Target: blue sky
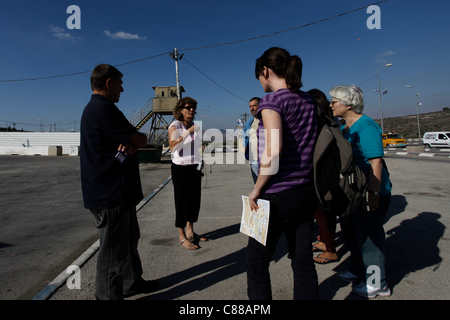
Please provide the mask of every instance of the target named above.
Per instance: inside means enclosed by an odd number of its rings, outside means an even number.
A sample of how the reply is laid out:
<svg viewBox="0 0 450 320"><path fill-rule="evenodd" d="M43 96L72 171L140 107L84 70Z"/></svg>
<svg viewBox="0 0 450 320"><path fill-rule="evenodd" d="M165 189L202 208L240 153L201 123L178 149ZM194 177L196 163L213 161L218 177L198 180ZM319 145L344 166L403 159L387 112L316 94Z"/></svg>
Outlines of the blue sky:
<svg viewBox="0 0 450 320"><path fill-rule="evenodd" d="M176 85L175 62L167 53L178 48L185 58L179 62L181 84L186 90L185 96L191 96L198 101L197 120L205 120L205 108L208 128L234 128L238 117L248 111L248 98L265 95L254 75L254 61L272 46L282 47L301 57L303 62L303 90L317 88L327 93L332 86L353 83L361 87L365 95L365 114L375 119L381 118L378 95L373 89L377 88L377 68L391 62L393 67L380 67L381 90L388 89L388 94L382 96L384 117L416 114L414 90L406 88L407 84L416 87L419 95L420 113L439 111L450 106L450 20L448 16L450 5L449 1L388 0L378 5L381 11L381 29L368 29L366 23L371 16L365 9L298 29L252 40L202 49L186 50L253 38L304 25L342 14L379 1L375 0L268 1L264 0L190 1L166 0L162 1L105 0L0 1L0 127L16 122L16 129L39 131L40 121L48 131L51 124L57 124L57 130L79 129L79 123L83 109L90 98L90 71L99 63L120 64L145 59L139 62L118 66L124 77L124 92L118 105L127 118L154 95L153 86ZM71 14L65 13L70 5L78 5L81 11L81 29L68 29L66 23ZM85 72L80 74L47 79L24 81L9 80L41 78Z"/></svg>

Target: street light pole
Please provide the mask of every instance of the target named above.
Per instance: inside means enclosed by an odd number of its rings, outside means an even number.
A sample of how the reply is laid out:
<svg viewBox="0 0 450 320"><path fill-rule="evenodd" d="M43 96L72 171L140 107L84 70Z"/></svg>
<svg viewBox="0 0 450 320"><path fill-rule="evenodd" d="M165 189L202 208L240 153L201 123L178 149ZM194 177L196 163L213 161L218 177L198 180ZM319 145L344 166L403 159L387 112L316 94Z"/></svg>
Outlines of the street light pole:
<svg viewBox="0 0 450 320"><path fill-rule="evenodd" d="M380 105L381 123L382 134L383 132L384 134L383 118L382 105L382 101L380 87L379 73L379 69L382 67L388 67L392 66L391 62L390 64L383 65L378 68L377 70L378 88L379 97Z"/></svg>
<svg viewBox="0 0 450 320"><path fill-rule="evenodd" d="M417 97L418 97L417 91L415 87L409 85L405 87L410 88L414 88L415 92L416 102L417 118L418 132L419 138L421 138L420 130L419 113L418 106L419 106Z"/></svg>

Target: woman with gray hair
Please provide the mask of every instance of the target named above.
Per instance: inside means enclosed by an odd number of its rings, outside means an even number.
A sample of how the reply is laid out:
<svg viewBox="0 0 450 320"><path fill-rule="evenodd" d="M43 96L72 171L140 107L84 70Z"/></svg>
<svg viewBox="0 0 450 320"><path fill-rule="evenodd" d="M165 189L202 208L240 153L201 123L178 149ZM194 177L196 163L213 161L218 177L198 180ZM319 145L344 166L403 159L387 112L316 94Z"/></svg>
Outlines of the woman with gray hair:
<svg viewBox="0 0 450 320"><path fill-rule="evenodd" d="M332 87L329 94L333 97L330 104L334 116L344 119L341 126L344 136L351 143L356 164L366 176L368 182L366 202L365 206L348 217L340 219L341 228L344 234L345 242L349 247L351 252L351 257L349 270L339 273L338 277L344 281L353 282L362 281L357 285L353 287L353 292L367 298L373 298L377 296L390 296L391 292L386 283L385 274L385 233L383 225L388 209L391 197L391 185L388 174L383 165L383 158L384 152L382 144L381 129L375 121L362 113L364 108L364 96L362 90L354 85Z"/></svg>

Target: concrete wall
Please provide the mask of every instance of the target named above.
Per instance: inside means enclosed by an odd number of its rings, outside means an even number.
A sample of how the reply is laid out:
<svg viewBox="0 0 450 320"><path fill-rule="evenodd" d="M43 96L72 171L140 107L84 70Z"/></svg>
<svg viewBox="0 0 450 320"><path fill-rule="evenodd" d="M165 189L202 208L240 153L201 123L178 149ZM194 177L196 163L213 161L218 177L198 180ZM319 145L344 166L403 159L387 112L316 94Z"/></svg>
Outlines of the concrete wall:
<svg viewBox="0 0 450 320"><path fill-rule="evenodd" d="M80 132L13 132L0 132L0 155L8 155L12 154L27 155L65 155L79 155L80 137ZM57 148L58 146L62 148Z"/></svg>

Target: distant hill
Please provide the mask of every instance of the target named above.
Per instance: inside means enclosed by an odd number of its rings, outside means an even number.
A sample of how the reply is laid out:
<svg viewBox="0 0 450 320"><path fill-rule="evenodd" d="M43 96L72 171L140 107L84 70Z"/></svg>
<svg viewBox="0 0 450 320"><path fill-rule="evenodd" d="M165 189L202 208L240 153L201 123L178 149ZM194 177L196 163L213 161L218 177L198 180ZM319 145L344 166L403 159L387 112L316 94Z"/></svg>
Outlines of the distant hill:
<svg viewBox="0 0 450 320"><path fill-rule="evenodd" d="M399 117L383 118L384 133L390 132L398 133L405 138L418 138L417 114L405 116ZM419 114L421 139L425 132L434 131L450 131L450 108L443 108L442 111ZM381 126L380 118L374 120Z"/></svg>

